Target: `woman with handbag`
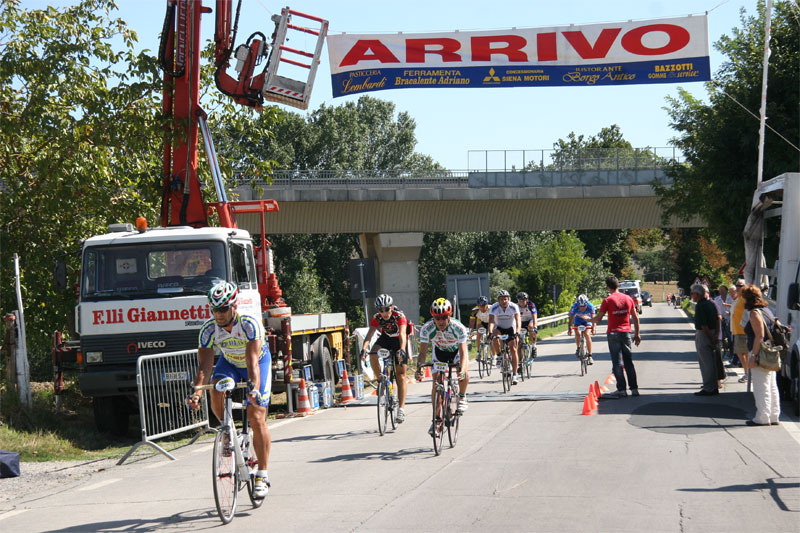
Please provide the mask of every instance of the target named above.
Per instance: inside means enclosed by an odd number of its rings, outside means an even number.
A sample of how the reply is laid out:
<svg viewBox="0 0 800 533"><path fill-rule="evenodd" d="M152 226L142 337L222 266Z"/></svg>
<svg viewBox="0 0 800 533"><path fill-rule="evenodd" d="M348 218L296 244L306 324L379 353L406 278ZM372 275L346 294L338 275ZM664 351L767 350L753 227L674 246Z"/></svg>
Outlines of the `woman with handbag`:
<svg viewBox="0 0 800 533"><path fill-rule="evenodd" d="M768 363L767 358L774 355L774 350L768 341L771 336L769 330L773 324L774 318L759 288L754 285L746 285L741 292L744 302L745 309L749 311L749 320L745 326L745 333L747 337L748 357L748 365L751 369L751 376L756 407L756 413L754 419L745 421L747 426L755 426L778 425L780 414L780 402L775 371L764 368L774 365L774 361Z"/></svg>

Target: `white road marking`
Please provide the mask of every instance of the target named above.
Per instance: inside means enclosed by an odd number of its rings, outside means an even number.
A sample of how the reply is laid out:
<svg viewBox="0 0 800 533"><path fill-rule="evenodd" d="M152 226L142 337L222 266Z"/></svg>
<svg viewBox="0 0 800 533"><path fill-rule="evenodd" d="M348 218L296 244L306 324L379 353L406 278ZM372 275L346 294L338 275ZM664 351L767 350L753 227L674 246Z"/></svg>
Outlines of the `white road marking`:
<svg viewBox="0 0 800 533"><path fill-rule="evenodd" d="M27 509L21 509L17 510L13 510L2 514L0 514L0 520L1 520L12 517L25 512L29 510Z"/></svg>
<svg viewBox="0 0 800 533"><path fill-rule="evenodd" d="M112 478L97 483L80 488L78 491L87 491L92 490L106 486L112 484L116 482L121 481L121 478Z"/></svg>

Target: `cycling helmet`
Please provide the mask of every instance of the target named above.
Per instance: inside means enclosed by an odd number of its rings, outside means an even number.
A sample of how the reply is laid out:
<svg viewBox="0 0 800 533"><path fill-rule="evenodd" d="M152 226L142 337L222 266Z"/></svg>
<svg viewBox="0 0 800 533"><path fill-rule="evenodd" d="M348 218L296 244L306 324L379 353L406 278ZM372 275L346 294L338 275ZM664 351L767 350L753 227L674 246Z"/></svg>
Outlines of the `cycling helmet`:
<svg viewBox="0 0 800 533"><path fill-rule="evenodd" d="M480 296L477 301L477 305L481 306L482 305L488 305L489 301L488 302L488 297L484 296Z"/></svg>
<svg viewBox="0 0 800 533"><path fill-rule="evenodd" d="M577 298L576 302L578 306L584 306L588 304L588 299L586 295L582 294L577 297Z"/></svg>
<svg viewBox="0 0 800 533"><path fill-rule="evenodd" d="M526 300L528 299L528 295L526 292L522 291L519 291L516 296L517 300Z"/></svg>
<svg viewBox="0 0 800 533"><path fill-rule="evenodd" d="M390 307L393 303L393 299L390 295L386 294L380 294L375 301L375 306L378 308L385 308Z"/></svg>
<svg viewBox="0 0 800 533"><path fill-rule="evenodd" d="M431 304L430 311L433 317L438 317L436 318L451 316L452 314L452 305L450 301L444 298L438 298Z"/></svg>
<svg viewBox="0 0 800 533"><path fill-rule="evenodd" d="M502 290L498 291L497 296L498 300L501 297L510 297L510 293L506 290L504 289L500 289Z"/></svg>
<svg viewBox="0 0 800 533"><path fill-rule="evenodd" d="M212 310L217 310L223 307L235 305L237 303L238 291L238 286L226 281L221 281L212 286L208 293L208 298L210 306Z"/></svg>

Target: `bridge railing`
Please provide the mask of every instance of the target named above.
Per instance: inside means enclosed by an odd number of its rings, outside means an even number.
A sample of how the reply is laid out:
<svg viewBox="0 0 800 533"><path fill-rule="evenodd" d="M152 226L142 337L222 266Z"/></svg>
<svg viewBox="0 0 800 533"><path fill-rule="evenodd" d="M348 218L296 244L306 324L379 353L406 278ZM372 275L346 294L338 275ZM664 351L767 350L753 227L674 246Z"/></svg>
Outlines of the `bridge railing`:
<svg viewBox="0 0 800 533"><path fill-rule="evenodd" d="M470 157L477 153L484 154L484 166L472 166L466 170L428 169L352 170L345 169L333 170L277 170L273 172L271 184L257 181L257 185L278 188L372 189L377 188L473 188L496 187L572 187L576 186L649 184L656 180L668 181L663 170L674 163L683 164L683 157L675 147L622 149L512 151L508 150L488 151L470 151ZM539 155L537 159L528 158L533 151ZM497 154L502 154L502 160L497 160ZM521 162L519 167L511 161ZM239 178L241 184L248 180Z"/></svg>

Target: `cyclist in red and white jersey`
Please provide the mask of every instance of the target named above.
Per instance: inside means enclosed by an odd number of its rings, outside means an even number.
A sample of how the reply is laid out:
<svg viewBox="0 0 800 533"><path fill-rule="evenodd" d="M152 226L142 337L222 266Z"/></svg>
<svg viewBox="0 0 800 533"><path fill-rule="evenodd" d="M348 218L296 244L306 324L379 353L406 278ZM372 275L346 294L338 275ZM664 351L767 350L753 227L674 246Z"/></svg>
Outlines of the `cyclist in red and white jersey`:
<svg viewBox="0 0 800 533"><path fill-rule="evenodd" d="M406 375L409 358L407 351L407 346L409 323L404 314L393 305L393 298L387 294L381 294L376 298L375 303L378 312L372 317L369 329L364 340L364 346L367 346L375 331L380 330L380 335L370 350L370 365L376 377L382 378L378 356L378 350L383 347L393 353L395 358L398 392L399 407L396 421L403 424L405 417L404 409L406 396Z"/></svg>
<svg viewBox="0 0 800 533"><path fill-rule="evenodd" d="M500 290L498 293L497 302L490 309L490 319L488 329L488 335L493 336L493 341L492 345L493 353L497 356L500 352L501 345L497 335L509 335L508 345L511 353L513 370L512 381L512 385L518 384L518 376L516 372L519 364L517 335L521 328L520 309L516 304L510 301L510 293L506 290Z"/></svg>

